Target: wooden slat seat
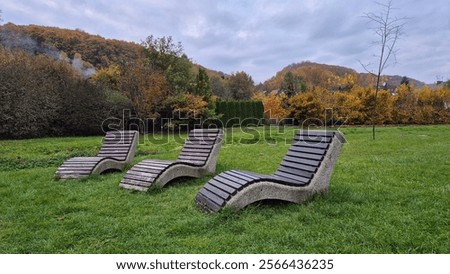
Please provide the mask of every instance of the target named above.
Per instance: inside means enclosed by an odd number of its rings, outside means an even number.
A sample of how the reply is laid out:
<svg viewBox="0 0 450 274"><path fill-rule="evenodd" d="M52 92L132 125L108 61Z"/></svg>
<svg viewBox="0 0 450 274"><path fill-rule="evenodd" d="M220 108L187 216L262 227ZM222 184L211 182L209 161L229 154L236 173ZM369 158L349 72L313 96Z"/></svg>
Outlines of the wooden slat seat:
<svg viewBox="0 0 450 274"><path fill-rule="evenodd" d="M142 191L147 191L153 185L163 186L174 179L181 177L191 177L198 178L214 172L223 137L223 131L219 129L195 129L190 131L183 147L178 157L175 161L156 160L144 160L132 167L125 175L120 184L120 187Z"/></svg>
<svg viewBox="0 0 450 274"><path fill-rule="evenodd" d="M345 140L342 134L337 131L307 131L299 130L296 134L290 147L275 173L271 175L258 174L250 171L232 170L220 173L206 183L196 196L196 204L204 211L210 213L216 212L225 207L239 209L253 202L266 199L277 199L300 203L305 201L314 194L326 192L329 187L329 179L341 148Z"/></svg>
<svg viewBox="0 0 450 274"><path fill-rule="evenodd" d="M107 170L122 170L125 165L133 160L137 145L139 136L138 131L109 131L103 139L103 143L96 157L76 157L66 160L58 169L55 174L55 179L64 179L79 178L88 176L91 174L100 174Z"/></svg>

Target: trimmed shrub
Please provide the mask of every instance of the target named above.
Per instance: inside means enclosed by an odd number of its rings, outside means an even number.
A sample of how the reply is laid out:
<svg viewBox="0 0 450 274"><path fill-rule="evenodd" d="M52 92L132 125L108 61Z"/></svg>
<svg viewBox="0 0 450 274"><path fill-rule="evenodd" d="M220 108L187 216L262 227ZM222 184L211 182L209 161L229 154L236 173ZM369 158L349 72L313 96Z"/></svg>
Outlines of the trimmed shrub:
<svg viewBox="0 0 450 274"><path fill-rule="evenodd" d="M223 116L220 119L222 124L226 127L239 126L246 126L251 124L255 125L259 124L264 117L264 109L263 105L261 101L216 101L216 113Z"/></svg>

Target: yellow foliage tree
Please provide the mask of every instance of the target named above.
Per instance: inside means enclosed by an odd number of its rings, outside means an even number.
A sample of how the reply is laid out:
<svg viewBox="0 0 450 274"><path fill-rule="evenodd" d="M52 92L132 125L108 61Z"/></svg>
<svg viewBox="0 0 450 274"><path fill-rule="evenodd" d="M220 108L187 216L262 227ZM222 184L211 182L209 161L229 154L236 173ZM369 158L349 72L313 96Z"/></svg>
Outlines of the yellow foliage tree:
<svg viewBox="0 0 450 274"><path fill-rule="evenodd" d="M403 124L410 124L414 122L414 116L416 105L416 98L413 92L413 88L410 87L404 84L403 84L396 88L396 95L393 101L393 108L392 115L394 123Z"/></svg>
<svg viewBox="0 0 450 274"><path fill-rule="evenodd" d="M353 93L337 93L334 95L335 99L335 104L333 108L334 120L342 120L341 122L352 125L357 124L363 124L367 116L363 111L361 99Z"/></svg>
<svg viewBox="0 0 450 274"><path fill-rule="evenodd" d="M303 126L307 126L313 124L318 125L322 125L325 118L324 113L325 108L321 101L311 90L307 92L300 93L290 98L289 103L290 103L289 110L292 117L300 122Z"/></svg>
<svg viewBox="0 0 450 274"><path fill-rule="evenodd" d="M117 65L111 65L111 66L97 70L91 77L94 81L99 82L103 84L105 84L109 87L114 90L118 89L118 85L120 80L121 73L120 71L120 67Z"/></svg>
<svg viewBox="0 0 450 274"><path fill-rule="evenodd" d="M286 106L288 98L288 97L283 93L279 95L273 94L269 94L268 96L264 96L261 101L262 101L264 106L265 118L273 121L274 120L278 123L279 121L288 117L290 112L289 111Z"/></svg>
<svg viewBox="0 0 450 274"><path fill-rule="evenodd" d="M211 116L211 111L208 106L208 102L204 100L203 96L199 95L195 95L191 93L181 93L176 95L169 97L164 103L167 109L171 110L173 114L173 118L163 125L165 127L171 129L181 128L183 124L183 126L187 126L192 129L196 124L200 124L201 120Z"/></svg>
<svg viewBox="0 0 450 274"><path fill-rule="evenodd" d="M357 82L357 76L354 74L350 74L346 73L343 77L335 76L334 80L334 84L339 90L344 91L349 91L354 87Z"/></svg>
<svg viewBox="0 0 450 274"><path fill-rule="evenodd" d="M448 99L446 99L448 90L444 88L437 90L431 90L427 85L417 91L415 95L417 99L417 108L414 114L414 121L419 124L437 124L444 123L448 121Z"/></svg>
<svg viewBox="0 0 450 274"><path fill-rule="evenodd" d="M378 92L378 96L377 100L375 122L380 125L393 123L392 122L392 116L394 100L390 92L386 90L381 90Z"/></svg>

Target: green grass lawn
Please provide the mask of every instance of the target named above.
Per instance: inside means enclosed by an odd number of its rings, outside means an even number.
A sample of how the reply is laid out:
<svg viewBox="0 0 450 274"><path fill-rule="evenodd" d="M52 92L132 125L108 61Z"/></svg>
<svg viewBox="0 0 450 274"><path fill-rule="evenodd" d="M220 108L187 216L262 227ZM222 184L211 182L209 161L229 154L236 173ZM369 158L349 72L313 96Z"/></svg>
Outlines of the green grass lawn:
<svg viewBox="0 0 450 274"><path fill-rule="evenodd" d="M343 128L347 141L340 155L332 177L330 192L302 205L273 201L254 204L237 213L226 210L211 216L206 215L195 207L194 197L210 177L175 182L164 188L142 193L121 189L118 185L124 173L112 173L80 180L54 181L53 176L57 168L65 159L75 156L94 156L101 144L101 137L53 138L12 141L0 141L0 253L314 253L450 253L450 126L396 127L378 128L377 140L371 140L371 128ZM259 128L241 132L228 132L219 157L217 172L237 168L263 173L274 172L285 153L293 136L294 129L290 128L283 132ZM168 143L154 145L142 136L135 163L147 158L175 159L183 145L170 138Z"/></svg>

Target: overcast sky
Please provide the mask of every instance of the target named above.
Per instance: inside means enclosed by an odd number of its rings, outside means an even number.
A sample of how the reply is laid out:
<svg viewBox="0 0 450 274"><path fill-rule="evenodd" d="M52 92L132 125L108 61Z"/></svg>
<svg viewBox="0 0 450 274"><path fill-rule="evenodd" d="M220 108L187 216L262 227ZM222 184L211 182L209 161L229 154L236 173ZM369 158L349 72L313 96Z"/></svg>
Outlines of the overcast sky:
<svg viewBox="0 0 450 274"><path fill-rule="evenodd" d="M303 61L308 61L350 67L362 73L363 69L359 62L366 64L378 62L374 56L380 48L372 43L380 39L372 31L364 14L370 12L379 12L383 9L373 1L361 0L301 0L293 1L262 0L258 1L220 0L100 0L94 1L72 0L63 1L49 0L1 0L0 5L2 23L10 22L20 25L33 24L73 29L79 29L108 38L140 42L150 35L158 37L171 36L177 42L181 42L185 53L195 62L208 68L228 73L244 71L251 75L256 83L263 82L287 65ZM413 78L428 83L450 79L450 4L448 0L393 0L393 16L410 18L406 23L402 39L397 45L398 52L396 64L391 64L384 72ZM372 69L377 70L373 64Z"/></svg>

